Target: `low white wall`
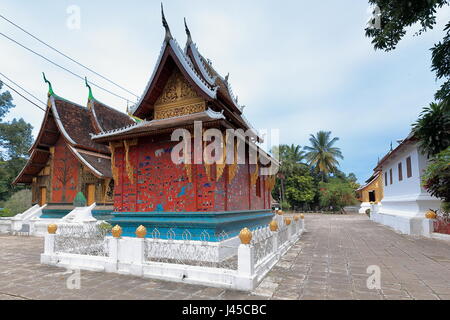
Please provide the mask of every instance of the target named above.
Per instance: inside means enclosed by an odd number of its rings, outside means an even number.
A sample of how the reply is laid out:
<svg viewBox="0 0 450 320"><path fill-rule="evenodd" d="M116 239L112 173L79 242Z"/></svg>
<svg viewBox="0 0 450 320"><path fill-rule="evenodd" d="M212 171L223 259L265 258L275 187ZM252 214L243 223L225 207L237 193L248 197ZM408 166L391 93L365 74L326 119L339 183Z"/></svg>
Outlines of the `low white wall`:
<svg viewBox="0 0 450 320"><path fill-rule="evenodd" d="M112 272L179 282L212 286L240 290L253 290L264 276L299 238L304 229L304 220L294 221L282 231L273 233L270 238L273 250L262 259L255 261L256 248L252 245L239 244L237 248L237 270L225 267L215 268L209 267L148 261L146 255L146 241L155 241L147 239L125 237L118 239L107 236L108 246L108 256L106 257L71 254L60 252L55 252L55 239L58 235L46 234L44 252L41 256L41 263L69 268L76 268L97 271ZM166 241L168 251L175 243ZM236 238L226 240L230 245L236 242ZM199 241L185 241L190 245L194 245ZM211 243L212 248L221 246L216 243ZM281 244L281 238L286 240ZM283 237L278 236L283 232Z"/></svg>
<svg viewBox="0 0 450 320"><path fill-rule="evenodd" d="M433 220L428 219L423 216L414 216L410 214L404 214L400 212L391 213L385 209L382 205L372 205L370 219L375 222L388 226L401 233L410 235L423 236L430 237L433 232Z"/></svg>

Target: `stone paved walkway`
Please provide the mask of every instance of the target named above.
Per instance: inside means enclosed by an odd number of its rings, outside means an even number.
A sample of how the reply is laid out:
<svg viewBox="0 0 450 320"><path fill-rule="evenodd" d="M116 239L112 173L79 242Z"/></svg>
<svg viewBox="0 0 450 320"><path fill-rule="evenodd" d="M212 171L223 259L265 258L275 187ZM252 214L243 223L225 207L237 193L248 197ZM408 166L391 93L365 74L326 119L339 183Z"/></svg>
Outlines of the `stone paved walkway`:
<svg viewBox="0 0 450 320"><path fill-rule="evenodd" d="M66 280L69 275L64 273L65 269L40 265L39 256L43 249L43 240L39 238L25 237L0 236L0 299L202 299L394 299L450 299L450 243L438 240L411 237L400 235L385 227L375 224L362 215L306 215L307 232L302 238L280 261L269 273L254 292L247 293L208 287L146 279L122 275L81 271L81 287L78 291L66 289ZM369 290L366 285L367 275L366 270L369 265L378 265L381 270L381 290Z"/></svg>

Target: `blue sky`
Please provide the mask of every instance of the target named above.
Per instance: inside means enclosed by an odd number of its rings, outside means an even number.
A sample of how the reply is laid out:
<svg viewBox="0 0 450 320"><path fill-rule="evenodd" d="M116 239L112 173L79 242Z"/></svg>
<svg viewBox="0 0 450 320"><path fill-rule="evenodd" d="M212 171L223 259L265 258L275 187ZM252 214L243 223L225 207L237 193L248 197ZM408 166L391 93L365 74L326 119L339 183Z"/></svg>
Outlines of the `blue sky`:
<svg viewBox="0 0 450 320"><path fill-rule="evenodd" d="M174 36L183 47L186 39L182 17L187 18L193 38L203 55L211 59L214 68L224 75L230 72L230 81L240 103L246 105L245 113L256 128L279 128L281 143L306 145L310 134L322 130L331 130L334 136L340 137L338 144L346 158L341 163L341 169L348 173L353 171L361 182L367 179L376 163L389 149L390 143L405 137L423 107L433 100L433 95L439 85L430 69L430 48L443 37L443 26L450 18L450 7L439 10L436 28L419 37L411 36L419 27L413 26L394 52L375 52L368 38L364 37L364 29L368 16L368 4L365 0L328 1L176 1L172 0L164 2L166 16ZM64 52L140 95L150 76L159 53L164 34L161 24L159 1L62 1L2 0L0 13ZM0 36L0 71L45 101L47 89L41 78L41 72L45 71L57 94L82 105L86 105L87 91L82 81L35 56ZM126 94L51 51L0 19L0 31L76 72L122 95ZM22 117L33 125L36 136L44 113L13 93L16 107L7 118ZM69 16L65 11L69 5L78 5L81 11L81 27L78 31L67 28L66 23ZM126 103L93 87L96 98L122 111L126 110Z"/></svg>

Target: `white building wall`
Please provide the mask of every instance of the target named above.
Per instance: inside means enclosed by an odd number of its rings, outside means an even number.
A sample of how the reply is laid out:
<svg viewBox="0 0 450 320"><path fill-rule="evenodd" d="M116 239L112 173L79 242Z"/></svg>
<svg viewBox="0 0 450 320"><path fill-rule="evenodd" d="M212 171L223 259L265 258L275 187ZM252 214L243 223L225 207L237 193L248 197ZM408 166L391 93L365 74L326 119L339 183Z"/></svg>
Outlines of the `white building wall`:
<svg viewBox="0 0 450 320"><path fill-rule="evenodd" d="M407 143L390 156L382 165L382 175L384 190L384 197L377 211L371 216L372 220L389 226L403 233L421 235L428 235L429 231L424 226L425 213L430 209L434 210L439 209L441 202L438 198L433 197L421 186L421 178L424 170L428 164L427 156L422 154L418 149L417 143ZM407 158L411 157L411 177L407 177ZM398 164L402 162L402 175L403 179L399 181L399 175ZM392 184L390 181L390 172L392 169Z"/></svg>

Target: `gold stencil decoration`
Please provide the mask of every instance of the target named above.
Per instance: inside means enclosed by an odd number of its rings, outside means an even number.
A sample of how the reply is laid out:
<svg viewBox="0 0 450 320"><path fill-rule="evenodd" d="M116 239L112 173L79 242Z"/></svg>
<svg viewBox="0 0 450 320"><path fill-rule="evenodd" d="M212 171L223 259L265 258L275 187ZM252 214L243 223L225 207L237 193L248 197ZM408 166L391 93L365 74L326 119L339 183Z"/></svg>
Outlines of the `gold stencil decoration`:
<svg viewBox="0 0 450 320"><path fill-rule="evenodd" d="M154 119L162 119L185 115L204 111L206 106L204 101L195 91L178 70L175 70L169 78L160 96L155 103Z"/></svg>
<svg viewBox="0 0 450 320"><path fill-rule="evenodd" d="M234 146L234 158L233 163L228 166L228 183L231 183L235 176L238 170L238 166L237 159L238 158L237 153L238 147L240 140L238 139L236 144Z"/></svg>
<svg viewBox="0 0 450 320"><path fill-rule="evenodd" d="M189 153L186 151L191 149L189 148L188 150L189 145L191 141L186 140L188 139L183 139L184 143L183 153L184 159L184 165L189 182L192 183L192 172L191 155L189 151Z"/></svg>
<svg viewBox="0 0 450 320"><path fill-rule="evenodd" d="M111 180L112 179L105 179L104 182L104 188L103 199L103 203L106 203L107 196L108 190Z"/></svg>
<svg viewBox="0 0 450 320"><path fill-rule="evenodd" d="M226 143L224 139L223 144L222 159L222 163L216 163L216 181L218 181L222 175L226 166Z"/></svg>
<svg viewBox="0 0 450 320"><path fill-rule="evenodd" d="M207 161L209 161L209 155L205 155L204 152L205 149L207 144L207 141L204 141L203 144L203 148L202 153L204 157L203 161L204 163L206 178L207 176L208 181L211 181L211 164L208 164ZM205 132L205 129L203 129L203 132ZM206 157L207 159L204 158Z"/></svg>
<svg viewBox="0 0 450 320"><path fill-rule="evenodd" d="M118 169L116 165L115 164L115 147L114 143L110 142L109 145L110 145L111 153L111 169L113 177L113 179L116 185L118 185L119 181L118 174Z"/></svg>
<svg viewBox="0 0 450 320"><path fill-rule="evenodd" d="M126 163L126 168L127 174L129 179L132 184L134 183L134 170L133 166L130 161L130 156L129 151L131 146L133 146L137 145L137 139L133 139L135 140L124 140L125 155Z"/></svg>
<svg viewBox="0 0 450 320"><path fill-rule="evenodd" d="M268 191L270 191L274 188L275 184L275 175L270 175L272 176L268 176L265 180L265 186Z"/></svg>
<svg viewBox="0 0 450 320"><path fill-rule="evenodd" d="M256 164L255 171L252 173L250 178L251 184L252 186L256 184L258 176L259 176L259 167L257 162Z"/></svg>

